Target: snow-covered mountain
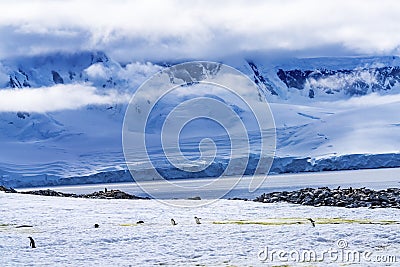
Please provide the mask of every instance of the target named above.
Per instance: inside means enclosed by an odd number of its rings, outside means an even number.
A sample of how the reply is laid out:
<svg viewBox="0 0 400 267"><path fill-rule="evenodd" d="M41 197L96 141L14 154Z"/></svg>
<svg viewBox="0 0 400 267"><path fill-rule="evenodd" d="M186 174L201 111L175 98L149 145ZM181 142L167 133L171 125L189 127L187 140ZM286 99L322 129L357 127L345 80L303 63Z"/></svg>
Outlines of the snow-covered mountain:
<svg viewBox="0 0 400 267"><path fill-rule="evenodd" d="M263 58L231 60L230 58L221 60L222 62L237 68L249 76L259 87L263 89L267 97L271 96L277 96L277 100L290 98L291 95L299 94L306 97L331 101L356 96L366 95L375 92L386 94L399 93L400 71L400 58L394 56L388 57L350 58L325 58L293 59L280 61ZM98 88L120 88L133 90L152 74L170 64L156 64L135 62L127 64L121 64L109 58L105 53L98 51L96 52L81 52L73 54L58 53L54 54L9 59L1 61L0 70L0 88L18 88L50 86L56 84L64 84L89 82Z"/></svg>
<svg viewBox="0 0 400 267"><path fill-rule="evenodd" d="M261 93L269 100L276 124L277 138L276 158L271 170L276 173L305 171L389 167L400 166L400 57L328 58L271 60L261 57L250 58L228 58L221 61L240 70L257 84ZM109 103L98 105L89 105L82 108L39 113L25 111L0 113L0 184L11 186L22 186L52 184L67 184L91 182L111 182L131 180L123 158L121 139L121 129L127 103ZM58 85L81 84L94 86L101 95L111 90L131 95L148 77L169 65L145 62L118 63L102 52L80 52L73 54L60 53L29 57L11 58L0 62L0 90L31 90ZM224 159L215 162L205 175L210 176L216 175L225 164ZM250 162L259 160L256 153ZM171 169L171 178L177 178Z"/></svg>

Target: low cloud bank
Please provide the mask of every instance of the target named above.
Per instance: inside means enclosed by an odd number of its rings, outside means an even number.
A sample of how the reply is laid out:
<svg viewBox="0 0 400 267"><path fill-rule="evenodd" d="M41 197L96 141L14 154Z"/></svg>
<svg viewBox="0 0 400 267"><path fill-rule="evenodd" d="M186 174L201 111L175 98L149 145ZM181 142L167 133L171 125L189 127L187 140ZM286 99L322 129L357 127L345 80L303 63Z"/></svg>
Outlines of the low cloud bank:
<svg viewBox="0 0 400 267"><path fill-rule="evenodd" d="M117 103L128 103L131 96L128 94L122 94L114 90L110 90L103 92L98 91L95 87L87 85L77 84L73 84L71 85L60 85L31 89L4 89L0 90L0 112L16 112L21 111L42 113L63 110L78 109L88 105L116 104Z"/></svg>
<svg viewBox="0 0 400 267"><path fill-rule="evenodd" d="M46 53L55 51L102 50L116 59L125 62L133 59L158 61L184 59L212 59L231 55L264 51L273 54L279 53L283 55L307 56L395 54L400 53L400 18L398 14L400 2L393 0L380 1L368 0L331 0L322 2L316 0L276 1L230 1L229 5L222 1L185 1L181 0L115 1L94 0L82 1L34 1L23 0L0 2L1 15L0 20L0 36L7 36L0 43L0 58L9 56Z"/></svg>

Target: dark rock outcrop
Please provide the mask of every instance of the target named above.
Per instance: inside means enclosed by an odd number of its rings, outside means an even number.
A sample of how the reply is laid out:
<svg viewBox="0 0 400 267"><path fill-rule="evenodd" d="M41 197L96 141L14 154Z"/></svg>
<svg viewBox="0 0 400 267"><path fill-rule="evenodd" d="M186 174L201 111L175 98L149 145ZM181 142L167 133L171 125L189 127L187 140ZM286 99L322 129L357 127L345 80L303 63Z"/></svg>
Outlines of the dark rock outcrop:
<svg viewBox="0 0 400 267"><path fill-rule="evenodd" d="M249 61L248 63L252 70L254 75L253 74L253 78L254 82L258 85L258 87L267 91L271 94L274 95L278 95L278 94L274 89L271 84L259 71L257 65L252 62Z"/></svg>
<svg viewBox="0 0 400 267"><path fill-rule="evenodd" d="M82 198L102 199L148 199L129 194L119 190L107 190L106 192L104 191L100 191L89 194L84 194L75 196L75 197Z"/></svg>
<svg viewBox="0 0 400 267"><path fill-rule="evenodd" d="M334 94L344 89L345 94L352 96L354 95L358 96L367 94L373 92L390 90L400 82L400 66L384 66L386 67L374 68L362 68L350 70L346 69L333 70L325 69L302 70L298 69L293 69L289 70L279 69L277 73L278 78L289 88L295 88L299 90L305 89L307 82L310 86L309 97L314 98L316 91L321 91L327 94ZM341 85L337 88L329 86L329 83L318 83L318 81L323 79L330 81L336 81ZM313 81L317 81L317 83L313 83Z"/></svg>
<svg viewBox="0 0 400 267"><path fill-rule="evenodd" d="M370 189L363 188L355 189L351 188L345 189L331 189L327 187L323 187L319 188L307 188L295 191L287 192L289 191L275 192L261 195L254 200L254 201L266 203L285 202L304 205L317 206L334 206L350 208L366 207L371 208L400 208L400 188L391 188L377 191Z"/></svg>
<svg viewBox="0 0 400 267"><path fill-rule="evenodd" d="M54 83L57 84L64 84L64 80L63 79L58 72L54 71L52 71L52 75Z"/></svg>
<svg viewBox="0 0 400 267"><path fill-rule="evenodd" d="M53 190L48 189L44 190L39 190L19 192L11 188L7 188L3 186L0 186L0 191L3 191L7 193L13 193L28 194L44 196L63 197L81 198L100 199L148 199L150 198L145 198L129 194L124 192L120 190L110 190L100 191L88 194L78 194L58 192Z"/></svg>
<svg viewBox="0 0 400 267"><path fill-rule="evenodd" d="M2 191L6 193L17 193L17 191L10 187L10 188L5 187L0 185L0 191Z"/></svg>

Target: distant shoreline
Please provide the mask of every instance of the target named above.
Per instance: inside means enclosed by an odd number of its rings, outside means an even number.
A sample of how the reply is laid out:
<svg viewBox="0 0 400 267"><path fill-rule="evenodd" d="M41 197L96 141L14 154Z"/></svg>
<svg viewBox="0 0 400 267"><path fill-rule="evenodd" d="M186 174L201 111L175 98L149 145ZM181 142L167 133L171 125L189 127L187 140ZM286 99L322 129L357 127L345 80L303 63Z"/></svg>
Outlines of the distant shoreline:
<svg viewBox="0 0 400 267"><path fill-rule="evenodd" d="M395 208L400 209L400 188L391 188L380 190L374 190L366 188L346 188L342 189L339 187L335 189L331 189L328 187L320 187L318 188L304 188L299 190L274 192L270 193L264 193L260 196L251 200L255 202L270 203L285 202L295 204L318 207L319 206L329 206L351 208L367 207L368 208ZM19 192L11 188L0 186L0 190L9 193L29 194L34 195L60 197L82 198L93 199L150 199L150 198L135 196L122 191L113 189L109 190L99 191L88 194L79 194L58 192L50 189ZM250 199L244 198L230 198L230 200L242 200L247 201ZM201 200L201 197L192 197L187 200Z"/></svg>

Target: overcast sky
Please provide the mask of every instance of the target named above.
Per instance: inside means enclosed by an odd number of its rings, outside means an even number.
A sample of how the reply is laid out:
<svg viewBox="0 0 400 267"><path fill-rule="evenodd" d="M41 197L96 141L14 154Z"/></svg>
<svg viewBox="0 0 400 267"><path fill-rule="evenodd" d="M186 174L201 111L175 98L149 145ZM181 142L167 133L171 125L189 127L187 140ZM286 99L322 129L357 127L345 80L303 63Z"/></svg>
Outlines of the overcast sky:
<svg viewBox="0 0 400 267"><path fill-rule="evenodd" d="M102 50L119 61L146 60L211 59L237 54L261 53L295 56L369 55L400 55L400 1L344 0L314 1L310 0L242 1L199 1L100 1L96 0L82 1L28 1L0 1L0 58L22 54L35 54L53 51Z"/></svg>

